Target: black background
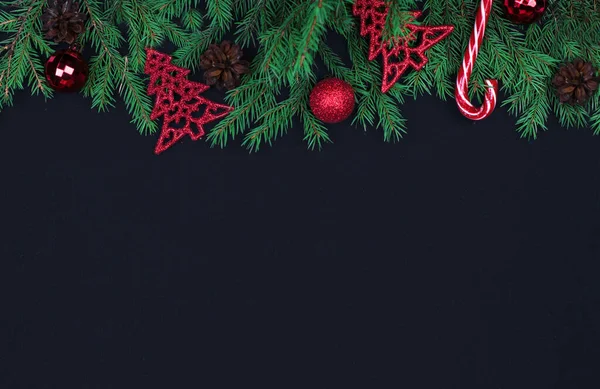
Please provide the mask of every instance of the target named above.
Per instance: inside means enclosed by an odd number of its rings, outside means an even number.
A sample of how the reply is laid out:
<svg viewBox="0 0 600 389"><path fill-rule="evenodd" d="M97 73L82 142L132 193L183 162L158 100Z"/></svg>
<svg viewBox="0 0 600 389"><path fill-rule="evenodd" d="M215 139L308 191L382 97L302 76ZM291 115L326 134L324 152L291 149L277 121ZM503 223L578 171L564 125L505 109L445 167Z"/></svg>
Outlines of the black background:
<svg viewBox="0 0 600 389"><path fill-rule="evenodd" d="M47 102L23 92L16 95L15 106L0 112L2 198L2 302L1 388L229 388L233 387L326 388L597 388L600 384L600 264L600 139L587 130L564 130L553 121L534 143L520 139L506 110L499 107L490 119L473 124L459 114L454 102L426 96L401 107L410 124L407 136L398 144L384 144L380 131L356 129L347 123L330 126L334 142L320 153L306 151L299 124L272 147L251 155L236 142L226 150L212 149L205 143L186 140L157 157L152 153L157 136L139 136L122 106L101 115L89 109L90 102L79 95L61 95ZM208 95L217 100L222 95L213 90Z"/></svg>

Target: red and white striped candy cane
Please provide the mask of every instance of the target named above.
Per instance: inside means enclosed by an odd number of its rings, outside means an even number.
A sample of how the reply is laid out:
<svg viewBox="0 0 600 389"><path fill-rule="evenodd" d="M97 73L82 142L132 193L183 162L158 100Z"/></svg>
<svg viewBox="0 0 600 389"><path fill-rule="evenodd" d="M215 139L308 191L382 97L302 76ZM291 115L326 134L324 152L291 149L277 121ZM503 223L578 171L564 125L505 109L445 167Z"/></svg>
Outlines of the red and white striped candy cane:
<svg viewBox="0 0 600 389"><path fill-rule="evenodd" d="M468 94L468 84L477 55L482 42L486 26L492 6L493 0L482 0L476 18L474 28L470 38L468 47L465 53L461 67L458 72L455 95L458 107L462 114L466 117L472 120L480 120L489 116L495 108L497 98L498 80L484 80L487 87L483 105L478 108L473 105L470 100Z"/></svg>

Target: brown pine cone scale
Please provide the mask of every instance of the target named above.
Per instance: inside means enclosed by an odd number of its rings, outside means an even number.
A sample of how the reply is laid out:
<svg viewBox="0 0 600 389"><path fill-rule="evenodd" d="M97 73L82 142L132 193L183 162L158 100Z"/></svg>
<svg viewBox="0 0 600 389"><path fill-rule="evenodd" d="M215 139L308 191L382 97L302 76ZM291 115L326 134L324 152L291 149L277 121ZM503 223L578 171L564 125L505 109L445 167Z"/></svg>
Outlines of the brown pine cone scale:
<svg viewBox="0 0 600 389"><path fill-rule="evenodd" d="M42 16L43 28L46 33L46 39L52 39L57 43L65 42L69 44L73 44L78 35L85 31L84 25L87 18L85 14L79 12L80 4L72 0L49 0L48 5Z"/></svg>
<svg viewBox="0 0 600 389"><path fill-rule="evenodd" d="M580 59L566 64L560 68L553 78L552 83L556 88L561 103L574 104L583 105L597 90L599 85L600 79L597 75L598 71L594 67L591 62L586 62Z"/></svg>
<svg viewBox="0 0 600 389"><path fill-rule="evenodd" d="M239 46L227 41L223 41L220 45L215 44L211 45L201 57L201 67L204 71L204 78L206 83L211 86L215 85L217 88L230 90L240 85L241 79L241 75L249 73L249 62L242 59L243 52Z"/></svg>

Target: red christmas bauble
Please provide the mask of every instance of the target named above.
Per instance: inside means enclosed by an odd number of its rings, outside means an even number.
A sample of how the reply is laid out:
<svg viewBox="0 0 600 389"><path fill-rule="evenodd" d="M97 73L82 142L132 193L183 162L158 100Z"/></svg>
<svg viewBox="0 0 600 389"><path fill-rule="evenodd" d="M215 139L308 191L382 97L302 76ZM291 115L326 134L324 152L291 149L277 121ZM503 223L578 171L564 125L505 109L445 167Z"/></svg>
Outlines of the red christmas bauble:
<svg viewBox="0 0 600 389"><path fill-rule="evenodd" d="M537 21L541 18L547 7L547 0L504 0L503 4L506 16L511 22L518 24L529 24Z"/></svg>
<svg viewBox="0 0 600 389"><path fill-rule="evenodd" d="M48 83L55 91L72 92L79 91L86 83L88 75L88 65L82 56L77 50L70 49L56 51L47 61L45 65L45 75Z"/></svg>
<svg viewBox="0 0 600 389"><path fill-rule="evenodd" d="M343 121L351 115L354 109L355 103L354 91L351 85L341 79L335 78L329 78L321 81L315 85L310 95L309 103L312 112L318 119L326 123L338 123Z"/></svg>

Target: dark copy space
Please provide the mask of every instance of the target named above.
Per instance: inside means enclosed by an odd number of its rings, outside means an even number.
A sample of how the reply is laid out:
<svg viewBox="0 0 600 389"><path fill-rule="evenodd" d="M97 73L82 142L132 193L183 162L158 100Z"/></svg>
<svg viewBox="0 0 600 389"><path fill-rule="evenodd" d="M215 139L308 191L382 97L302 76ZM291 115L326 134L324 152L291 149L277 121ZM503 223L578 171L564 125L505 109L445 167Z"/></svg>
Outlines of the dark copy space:
<svg viewBox="0 0 600 389"><path fill-rule="evenodd" d="M236 142L223 151L188 139L157 157L152 153L157 136L139 136L122 106L101 115L89 109L90 102L79 95L59 95L48 103L23 91L0 116L3 150L0 154L2 237L2 296L0 362L0 388L231 388L235 387L330 388L596 388L600 386L600 139L587 130L564 130L553 121L537 141L522 140L514 130L514 119L501 107L486 121L471 123L460 115L454 102L425 97L402 106L410 131L399 144L385 144L380 132L352 127L349 122L329 126L333 143L319 152L307 152L299 124L273 146L251 155ZM211 90L207 95L218 101L223 94Z"/></svg>

